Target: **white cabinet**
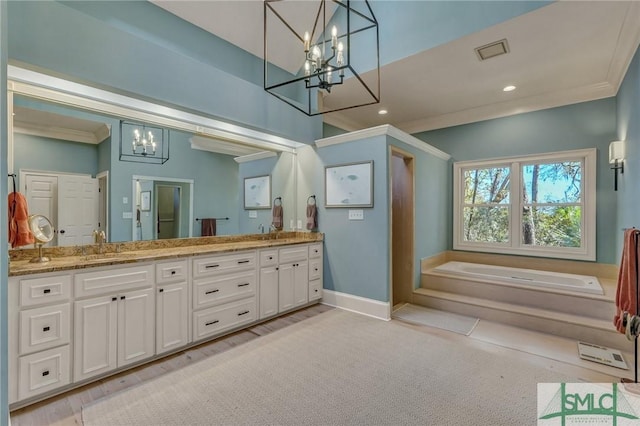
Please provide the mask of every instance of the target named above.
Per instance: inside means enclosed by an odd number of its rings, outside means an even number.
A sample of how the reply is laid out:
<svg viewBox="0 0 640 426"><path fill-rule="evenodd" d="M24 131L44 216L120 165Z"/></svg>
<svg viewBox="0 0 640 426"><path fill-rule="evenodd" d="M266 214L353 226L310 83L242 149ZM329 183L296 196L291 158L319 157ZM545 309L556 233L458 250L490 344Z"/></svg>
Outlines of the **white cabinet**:
<svg viewBox="0 0 640 426"><path fill-rule="evenodd" d="M323 248L322 243L314 243L309 245L309 276L308 299L310 301L318 300L322 297L323 279L322 281L323 271Z"/></svg>
<svg viewBox="0 0 640 426"><path fill-rule="evenodd" d="M10 277L9 282L8 300L9 384L9 402L30 398L56 389L71 383L71 360L70 353L71 331L71 274L52 273L33 276Z"/></svg>
<svg viewBox="0 0 640 426"><path fill-rule="evenodd" d="M186 345L190 342L189 333L189 320L190 316L189 305L188 263L186 259L176 261L164 262L156 264L156 354L161 354Z"/></svg>
<svg viewBox="0 0 640 426"><path fill-rule="evenodd" d="M259 299L260 309L260 320L277 314L279 305L278 295L279 281L278 282L279 275L278 266L268 266L260 269L259 284L260 282L260 295Z"/></svg>
<svg viewBox="0 0 640 426"><path fill-rule="evenodd" d="M292 263L281 264L279 268L279 312L283 312L298 306L304 305L308 300L308 260L300 260Z"/></svg>
<svg viewBox="0 0 640 426"><path fill-rule="evenodd" d="M193 259L193 341L212 337L253 322L258 318L257 309L257 274L256 270L257 256L255 250L227 254Z"/></svg>
<svg viewBox="0 0 640 426"><path fill-rule="evenodd" d="M91 294L108 293L101 296L75 301L74 356L74 380L79 381L153 356L155 347L155 302L153 288L153 265L148 266L126 267L76 274L75 278L76 294Z"/></svg>

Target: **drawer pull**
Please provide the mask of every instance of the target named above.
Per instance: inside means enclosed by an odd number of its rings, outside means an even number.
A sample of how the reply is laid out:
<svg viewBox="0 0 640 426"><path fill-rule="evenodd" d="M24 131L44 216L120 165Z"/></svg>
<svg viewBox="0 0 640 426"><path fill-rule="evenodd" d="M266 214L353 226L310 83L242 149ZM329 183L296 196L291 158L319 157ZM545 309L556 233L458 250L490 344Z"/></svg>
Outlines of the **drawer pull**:
<svg viewBox="0 0 640 426"><path fill-rule="evenodd" d="M161 288L162 289L159 289L160 294L161 293L165 290Z"/></svg>
<svg viewBox="0 0 640 426"><path fill-rule="evenodd" d="M251 261L249 260L240 260L242 261L237 261L238 264L243 264L248 263Z"/></svg>
<svg viewBox="0 0 640 426"><path fill-rule="evenodd" d="M50 331L50 327L49 326L45 326L44 328L43 326L43 332L46 332Z"/></svg>
<svg viewBox="0 0 640 426"><path fill-rule="evenodd" d="M175 275L176 273L175 269L174 271L173 269L171 272L171 275Z"/></svg>
<svg viewBox="0 0 640 426"><path fill-rule="evenodd" d="M209 326L215 324L219 322L219 320L216 320L212 321L205 323L205 326Z"/></svg>
<svg viewBox="0 0 640 426"><path fill-rule="evenodd" d="M112 297L112 301L116 301L117 299L117 297Z"/></svg>
<svg viewBox="0 0 640 426"><path fill-rule="evenodd" d="M215 290L210 290L205 292L206 295L214 293L219 292L219 289L213 289Z"/></svg>
<svg viewBox="0 0 640 426"><path fill-rule="evenodd" d="M51 289L49 288L47 288L43 290L44 295L45 294L47 294L51 293Z"/></svg>
<svg viewBox="0 0 640 426"><path fill-rule="evenodd" d="M46 370L42 372L42 376L44 377L49 375L50 373L50 371L48 370Z"/></svg>
<svg viewBox="0 0 640 426"><path fill-rule="evenodd" d="M250 283L244 283L242 284L238 284L238 287L242 287L250 285Z"/></svg>
<svg viewBox="0 0 640 426"><path fill-rule="evenodd" d="M245 311L238 313L238 316L242 316L247 314L251 312L248 310L246 311Z"/></svg>
<svg viewBox="0 0 640 426"><path fill-rule="evenodd" d="M121 295L120 300L124 300L126 296L122 296Z"/></svg>
<svg viewBox="0 0 640 426"><path fill-rule="evenodd" d="M212 264L211 265L207 265L206 264L205 269L210 269L219 267L219 264Z"/></svg>

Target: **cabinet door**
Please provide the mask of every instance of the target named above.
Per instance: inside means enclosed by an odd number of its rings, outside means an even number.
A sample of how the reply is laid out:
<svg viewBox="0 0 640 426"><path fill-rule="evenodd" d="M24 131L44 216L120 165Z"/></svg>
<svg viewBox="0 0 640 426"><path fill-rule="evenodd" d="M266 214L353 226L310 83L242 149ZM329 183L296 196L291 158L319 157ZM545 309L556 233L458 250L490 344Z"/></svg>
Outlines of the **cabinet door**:
<svg viewBox="0 0 640 426"><path fill-rule="evenodd" d="M261 268L259 282L259 311L260 313L259 318L261 319L269 317L278 313L278 267L267 267L265 268Z"/></svg>
<svg viewBox="0 0 640 426"><path fill-rule="evenodd" d="M74 365L74 382L90 377L112 370L117 367L117 297L106 296L75 302Z"/></svg>
<svg viewBox="0 0 640 426"><path fill-rule="evenodd" d="M181 347L189 343L188 334L188 323L189 319L188 304L188 294L187 282L159 286L157 291L156 308L156 353L159 354Z"/></svg>
<svg viewBox="0 0 640 426"><path fill-rule="evenodd" d="M294 307L294 281L295 283L294 272L295 268L293 263L286 264L280 264L279 269L278 280L279 284L278 297L279 312L283 312Z"/></svg>
<svg viewBox="0 0 640 426"><path fill-rule="evenodd" d="M308 300L308 281L309 283L308 274L309 274L308 261L299 261L294 264L294 306L300 306L306 304Z"/></svg>
<svg viewBox="0 0 640 426"><path fill-rule="evenodd" d="M118 305L118 340L117 344L118 360L118 367L120 367L153 356L155 348L155 311L154 294L152 289L145 289L124 293L119 296Z"/></svg>

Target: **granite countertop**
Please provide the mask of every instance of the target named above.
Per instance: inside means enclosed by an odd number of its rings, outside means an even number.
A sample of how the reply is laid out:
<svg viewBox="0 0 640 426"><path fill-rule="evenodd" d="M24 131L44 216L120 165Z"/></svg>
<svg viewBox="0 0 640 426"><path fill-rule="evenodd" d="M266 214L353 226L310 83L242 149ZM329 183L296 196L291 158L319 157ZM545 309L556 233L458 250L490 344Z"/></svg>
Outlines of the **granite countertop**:
<svg viewBox="0 0 640 426"><path fill-rule="evenodd" d="M43 255L49 257L51 261L44 263L31 263L30 259L37 257L36 249L11 251L10 255L9 276L18 276L31 274L81 269L120 264L127 264L150 261L220 253L323 241L323 235L318 233L286 232L278 234L277 238L267 234L262 234L243 236L217 237L206 237L126 243L110 243L104 245L104 254L95 254L96 245L83 246L87 254L81 254L82 248L76 247L44 249Z"/></svg>

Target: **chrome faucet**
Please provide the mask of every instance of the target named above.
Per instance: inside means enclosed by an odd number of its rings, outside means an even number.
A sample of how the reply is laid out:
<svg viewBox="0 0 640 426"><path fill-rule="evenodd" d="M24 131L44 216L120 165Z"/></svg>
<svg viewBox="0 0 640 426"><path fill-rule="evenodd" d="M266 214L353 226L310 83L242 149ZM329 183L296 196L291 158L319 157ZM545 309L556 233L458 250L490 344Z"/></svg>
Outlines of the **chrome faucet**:
<svg viewBox="0 0 640 426"><path fill-rule="evenodd" d="M271 232L273 231L275 235L275 239L278 239L278 235L279 235L277 227L272 223L270 226L269 230L269 234L273 233ZM270 236L271 238L271 235Z"/></svg>
<svg viewBox="0 0 640 426"><path fill-rule="evenodd" d="M104 231L103 230L99 231L98 230L94 230L93 232L94 242L99 245L98 246L98 254L103 254L104 249L103 245L106 241L106 235Z"/></svg>

